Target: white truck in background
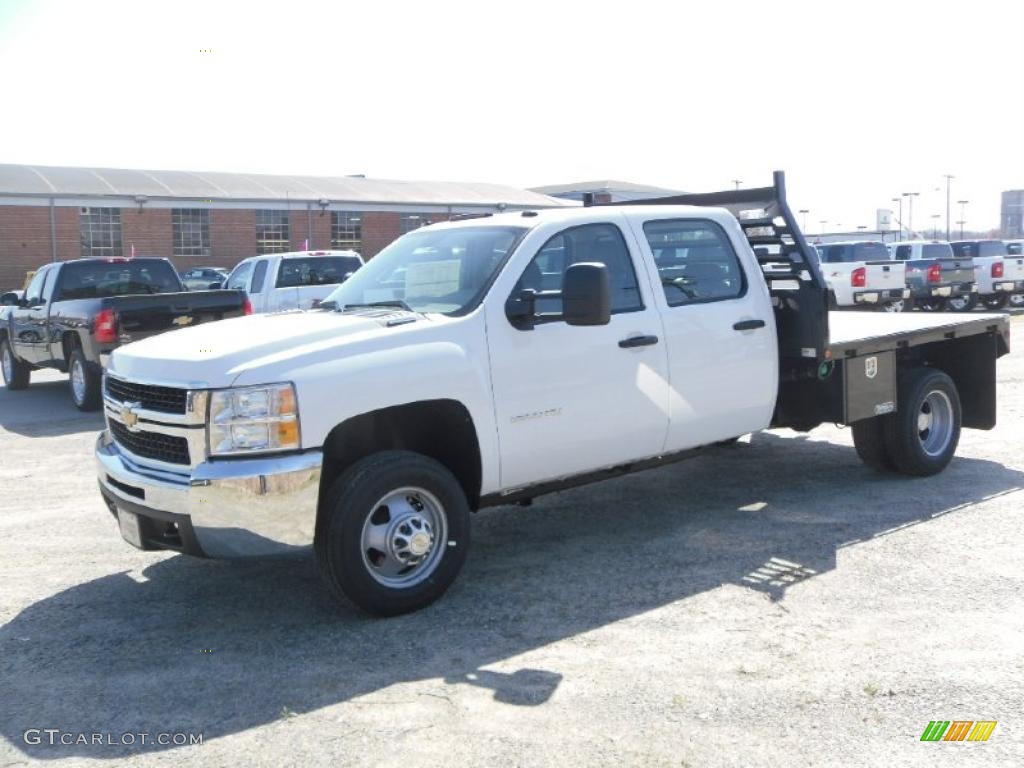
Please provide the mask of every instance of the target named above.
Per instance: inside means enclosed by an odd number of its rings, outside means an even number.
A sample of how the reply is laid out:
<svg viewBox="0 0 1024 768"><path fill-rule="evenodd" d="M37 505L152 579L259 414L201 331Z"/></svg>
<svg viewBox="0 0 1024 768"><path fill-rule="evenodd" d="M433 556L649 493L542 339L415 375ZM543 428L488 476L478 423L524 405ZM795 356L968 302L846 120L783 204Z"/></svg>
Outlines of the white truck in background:
<svg viewBox="0 0 1024 768"><path fill-rule="evenodd" d="M1006 243L1000 240L989 239L987 240L971 240L950 242L954 252L959 257L969 257L973 260L975 271L975 282L978 289L975 300L959 309L970 310L980 302L986 309L1000 309L1010 302L1019 306L1021 302L1019 295L1024 293L1024 257L1010 257Z"/></svg>
<svg viewBox="0 0 1024 768"><path fill-rule="evenodd" d="M884 309L889 312L901 312L910 308L910 291L906 284L905 265L892 259L890 252L884 243L872 241L854 241L819 244L815 246L820 259L822 273L834 297L835 308L867 307Z"/></svg>
<svg viewBox="0 0 1024 768"><path fill-rule="evenodd" d="M364 264L362 258L357 252L349 250L322 251L307 251L262 255L245 259L234 268L225 282L225 288L245 291L248 298L245 309L247 315L289 310L313 308Z"/></svg>

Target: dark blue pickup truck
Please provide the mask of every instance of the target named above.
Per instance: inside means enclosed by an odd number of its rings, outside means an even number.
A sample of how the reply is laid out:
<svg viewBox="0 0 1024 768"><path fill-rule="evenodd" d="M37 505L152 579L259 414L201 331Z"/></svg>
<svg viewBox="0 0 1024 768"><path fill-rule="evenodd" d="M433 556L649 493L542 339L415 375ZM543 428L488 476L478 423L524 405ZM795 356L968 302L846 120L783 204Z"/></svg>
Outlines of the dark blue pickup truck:
<svg viewBox="0 0 1024 768"><path fill-rule="evenodd" d="M242 291L226 290L187 292L172 264L165 258L143 257L138 258L86 259L47 264L38 270L21 297L13 291L0 297L0 366L7 389L18 390L28 387L32 370L45 366L69 373L71 397L79 410L95 410L101 405L101 372L106 357L118 346L172 329L243 314L245 297Z"/></svg>

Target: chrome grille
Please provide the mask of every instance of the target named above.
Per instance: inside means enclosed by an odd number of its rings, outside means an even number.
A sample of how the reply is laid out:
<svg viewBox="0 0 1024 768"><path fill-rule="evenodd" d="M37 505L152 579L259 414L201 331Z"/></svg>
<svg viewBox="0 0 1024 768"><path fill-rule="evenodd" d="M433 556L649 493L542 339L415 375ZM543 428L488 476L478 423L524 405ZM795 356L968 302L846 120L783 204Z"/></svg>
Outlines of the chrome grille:
<svg viewBox="0 0 1024 768"><path fill-rule="evenodd" d="M127 381L108 375L105 379L105 388L107 396L116 401L139 403L143 409L165 413L182 414L186 413L188 399L188 390L154 385L141 384Z"/></svg>
<svg viewBox="0 0 1024 768"><path fill-rule="evenodd" d="M140 457L172 464L190 465L190 456L188 440L184 437L144 431L131 431L123 423L110 419L109 426L112 435L117 442L132 453Z"/></svg>

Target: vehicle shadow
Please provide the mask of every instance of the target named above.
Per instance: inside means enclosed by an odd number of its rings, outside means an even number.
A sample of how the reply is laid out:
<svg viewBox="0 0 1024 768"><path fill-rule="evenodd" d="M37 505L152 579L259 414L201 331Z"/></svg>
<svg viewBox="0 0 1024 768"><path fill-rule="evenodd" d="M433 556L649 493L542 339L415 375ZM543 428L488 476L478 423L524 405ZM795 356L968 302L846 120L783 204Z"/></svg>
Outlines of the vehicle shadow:
<svg viewBox="0 0 1024 768"><path fill-rule="evenodd" d="M388 620L371 618L332 603L309 560L218 562L176 557L161 559L139 577L119 572L70 588L27 607L0 629L0 733L16 749L33 758L57 759L76 755L117 760L135 752L174 749L169 746L33 746L23 741L26 728L58 728L71 733L202 732L205 742L299 713L309 712L406 681L436 680L441 692L463 684L491 689L495 700L511 706L543 706L563 679L560 670L527 668L501 673L484 667L729 583L783 599L789 587L835 569L838 549L947 514L966 514L973 503L1024 488L1024 474L990 461L960 458L943 475L923 481L877 474L859 464L851 447L800 437L762 434L694 460L537 500L532 507L505 507L481 512L474 521L474 548L459 580L442 600L421 612Z"/></svg>
<svg viewBox="0 0 1024 768"><path fill-rule="evenodd" d="M103 429L104 421L102 411L90 412L79 411L72 402L66 378L55 380L32 382L27 390L11 392L0 386L0 429L28 437L44 437L65 435L86 432L97 432Z"/></svg>

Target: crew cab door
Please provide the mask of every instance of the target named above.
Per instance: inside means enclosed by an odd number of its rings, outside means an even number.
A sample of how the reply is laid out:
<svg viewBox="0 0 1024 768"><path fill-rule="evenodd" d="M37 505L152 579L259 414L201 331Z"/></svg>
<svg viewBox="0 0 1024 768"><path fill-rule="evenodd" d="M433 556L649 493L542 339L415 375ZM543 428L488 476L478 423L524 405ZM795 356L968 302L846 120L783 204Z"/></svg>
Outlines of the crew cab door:
<svg viewBox="0 0 1024 768"><path fill-rule="evenodd" d="M24 361L36 364L48 359L49 332L47 327L48 313L47 288L52 289L53 277L57 270L53 267L44 266L36 272L25 292L25 306L12 308L11 315L12 347L17 357Z"/></svg>
<svg viewBox="0 0 1024 768"><path fill-rule="evenodd" d="M778 383L777 343L772 302L760 269L734 219L674 218L669 214L662 218L648 217L632 222L652 269L657 270L651 282L661 286L656 299L662 314L669 365L670 424L664 450L668 453L725 440L768 427L774 409Z"/></svg>
<svg viewBox="0 0 1024 768"><path fill-rule="evenodd" d="M487 305L487 329L494 399L501 458L501 487L508 490L658 455L667 430L667 359L660 321L645 271L639 267L621 216L610 212L594 222L562 229L552 225L527 236L491 292ZM523 289L560 290L566 267L579 262L601 262L608 267L612 295L610 323L600 326L570 326L556 316L561 310L561 298L540 298L535 305L540 316L532 327L516 327L506 314L507 299L520 296Z"/></svg>

